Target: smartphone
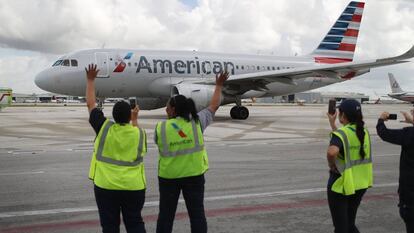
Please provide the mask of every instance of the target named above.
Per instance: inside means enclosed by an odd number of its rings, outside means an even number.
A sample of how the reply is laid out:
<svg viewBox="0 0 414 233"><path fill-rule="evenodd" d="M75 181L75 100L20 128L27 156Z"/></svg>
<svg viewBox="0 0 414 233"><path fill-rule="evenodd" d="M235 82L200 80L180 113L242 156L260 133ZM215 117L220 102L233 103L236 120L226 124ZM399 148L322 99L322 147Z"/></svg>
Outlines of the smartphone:
<svg viewBox="0 0 414 233"><path fill-rule="evenodd" d="M396 120L397 118L397 114L389 114L389 115L388 119L391 120Z"/></svg>
<svg viewBox="0 0 414 233"><path fill-rule="evenodd" d="M134 98L130 98L129 101L131 108L132 109L134 109L136 106L136 99Z"/></svg>
<svg viewBox="0 0 414 233"><path fill-rule="evenodd" d="M336 100L334 99L330 99L329 102L328 109L328 113L332 115L334 115L336 111Z"/></svg>

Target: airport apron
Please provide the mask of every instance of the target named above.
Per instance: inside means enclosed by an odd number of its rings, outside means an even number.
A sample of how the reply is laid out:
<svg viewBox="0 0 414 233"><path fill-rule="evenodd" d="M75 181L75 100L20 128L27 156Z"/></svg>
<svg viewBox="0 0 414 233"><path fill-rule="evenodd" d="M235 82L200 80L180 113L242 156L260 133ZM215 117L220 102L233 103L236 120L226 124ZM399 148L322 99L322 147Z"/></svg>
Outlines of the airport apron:
<svg viewBox="0 0 414 233"><path fill-rule="evenodd" d="M372 158L370 137L368 132L365 128L364 144L363 146L365 153L365 157L362 159L359 152L360 148L360 142L356 134L356 126L353 124L348 124L332 133L340 138L343 144L344 150L344 154L341 159L339 155L335 162L337 168L341 175L333 184L331 190L335 192L346 196L355 194L355 191L372 187L373 183Z"/></svg>
<svg viewBox="0 0 414 233"><path fill-rule="evenodd" d="M193 120L189 121L189 122L182 118L178 117L157 124L156 130L157 138L157 143L159 151L159 166L158 173L160 178L172 179L202 175L208 170L208 157L204 146L204 142L202 133L200 123Z"/></svg>
<svg viewBox="0 0 414 233"><path fill-rule="evenodd" d="M143 157L147 151L146 144L146 136L145 131L129 124L124 125L116 124L106 119L95 141L94 150L91 162L89 174L89 178L93 180L95 185L101 188L111 190L142 190L146 188L146 179L144 170Z"/></svg>

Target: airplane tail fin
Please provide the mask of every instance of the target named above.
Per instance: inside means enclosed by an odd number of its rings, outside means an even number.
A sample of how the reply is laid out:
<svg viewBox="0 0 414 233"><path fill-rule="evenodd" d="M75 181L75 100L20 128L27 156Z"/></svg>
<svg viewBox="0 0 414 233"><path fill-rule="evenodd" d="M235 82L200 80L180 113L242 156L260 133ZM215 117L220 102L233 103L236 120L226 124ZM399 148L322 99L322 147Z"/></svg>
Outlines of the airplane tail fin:
<svg viewBox="0 0 414 233"><path fill-rule="evenodd" d="M402 93L404 92L401 88L399 84L394 77L395 76L391 73L388 73L391 89L392 93Z"/></svg>
<svg viewBox="0 0 414 233"><path fill-rule="evenodd" d="M364 2L360 2L352 1L348 5L335 23L331 28L327 34L319 45L310 55L314 58L316 63L320 63L331 64L338 63L349 62L353 61L354 54L359 33L359 29L365 4Z"/></svg>

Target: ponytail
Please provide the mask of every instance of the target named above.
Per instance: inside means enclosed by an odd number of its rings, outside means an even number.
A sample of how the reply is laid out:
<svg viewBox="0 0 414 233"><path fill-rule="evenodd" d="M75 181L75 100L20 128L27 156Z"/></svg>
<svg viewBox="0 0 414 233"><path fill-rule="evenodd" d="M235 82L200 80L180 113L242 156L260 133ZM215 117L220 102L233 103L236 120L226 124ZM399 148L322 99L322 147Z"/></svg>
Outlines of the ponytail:
<svg viewBox="0 0 414 233"><path fill-rule="evenodd" d="M190 98L186 98L186 97L182 95L179 95L171 97L169 103L171 107L175 107L175 111L176 115L183 118L187 121L193 120L197 122L199 119L195 105L194 101Z"/></svg>
<svg viewBox="0 0 414 233"><path fill-rule="evenodd" d="M357 113L356 122L356 133L361 145L360 146L360 151L359 151L362 158L365 158L366 154L365 155L364 144L365 134L363 117L361 112L359 112Z"/></svg>

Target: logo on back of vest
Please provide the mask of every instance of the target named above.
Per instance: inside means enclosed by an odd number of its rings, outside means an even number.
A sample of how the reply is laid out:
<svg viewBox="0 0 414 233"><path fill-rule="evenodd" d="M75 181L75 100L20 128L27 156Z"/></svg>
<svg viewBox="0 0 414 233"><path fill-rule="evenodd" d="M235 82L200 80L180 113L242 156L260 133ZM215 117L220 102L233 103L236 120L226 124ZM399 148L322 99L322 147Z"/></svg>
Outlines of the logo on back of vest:
<svg viewBox="0 0 414 233"><path fill-rule="evenodd" d="M181 129L179 126L174 123L172 123L173 128L175 129L181 138L186 138L187 136Z"/></svg>

